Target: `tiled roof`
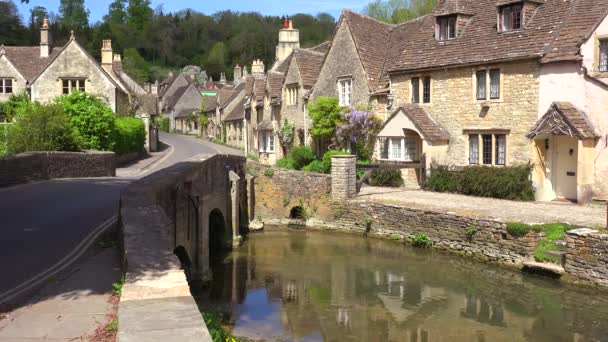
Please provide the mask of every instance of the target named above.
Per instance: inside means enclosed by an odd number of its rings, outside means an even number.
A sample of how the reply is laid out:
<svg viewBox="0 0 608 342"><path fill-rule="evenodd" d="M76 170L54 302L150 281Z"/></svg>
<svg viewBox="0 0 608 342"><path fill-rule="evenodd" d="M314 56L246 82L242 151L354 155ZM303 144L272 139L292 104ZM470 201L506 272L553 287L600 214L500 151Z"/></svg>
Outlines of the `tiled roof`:
<svg viewBox="0 0 608 342"><path fill-rule="evenodd" d="M270 130L274 130L274 128L271 120L264 120L257 124L257 130L259 131L266 130L266 131Z"/></svg>
<svg viewBox="0 0 608 342"><path fill-rule="evenodd" d="M50 53L48 58L40 58L40 47L38 46L33 47L19 46L2 46L0 50L3 50L8 58L25 78L28 81L32 82L41 72L45 70L50 63L59 55L62 50L61 48L53 48Z"/></svg>
<svg viewBox="0 0 608 342"><path fill-rule="evenodd" d="M366 16L348 10L344 10L342 17L348 24L361 61L367 75L367 79L370 91L375 90L382 81L383 69L387 54L391 29L391 25L387 24Z"/></svg>
<svg viewBox="0 0 608 342"><path fill-rule="evenodd" d="M384 70L388 72L433 68L525 58L540 58L546 54L545 61L552 59L578 58L580 45L602 18L607 14L608 0L548 0L539 6L528 20L523 30L512 32L497 32L497 0L460 0L458 10L472 15L464 29L460 32L457 39L445 42L436 41L434 37L436 18L431 14L393 27L391 31L391 40Z"/></svg>
<svg viewBox="0 0 608 342"><path fill-rule="evenodd" d="M232 110L224 119L223 121L230 121L243 120L245 116L244 115L244 107L246 100L244 97Z"/></svg>
<svg viewBox="0 0 608 342"><path fill-rule="evenodd" d="M328 52L331 47L331 41L327 41L325 42L320 44L316 46L308 48L306 50L318 52L325 54Z"/></svg>
<svg viewBox="0 0 608 342"><path fill-rule="evenodd" d="M271 99L282 99L282 87L284 80L284 74L279 72L271 71L268 74L268 90Z"/></svg>
<svg viewBox="0 0 608 342"><path fill-rule="evenodd" d="M288 57L279 64L274 70L275 71L280 72L285 74L288 70L290 64L293 57L293 53L290 53Z"/></svg>
<svg viewBox="0 0 608 342"><path fill-rule="evenodd" d="M325 54L324 53L303 49L297 49L292 53L298 65L300 75L302 83L302 85L306 88L312 87L316 81L323 63Z"/></svg>
<svg viewBox="0 0 608 342"><path fill-rule="evenodd" d="M177 114L176 112L175 118L186 118L190 116L192 114L199 111L201 109L199 108L187 108L180 110Z"/></svg>
<svg viewBox="0 0 608 342"><path fill-rule="evenodd" d="M189 86L184 86L177 88L175 92L167 99L167 102L165 106L166 109L172 110L179 100L183 95L185 93Z"/></svg>
<svg viewBox="0 0 608 342"><path fill-rule="evenodd" d="M255 79L252 75L249 75L245 77L245 81L242 83L245 83L245 95L248 96L252 97L254 93L254 89Z"/></svg>
<svg viewBox="0 0 608 342"><path fill-rule="evenodd" d="M450 139L449 135L446 130L433 120L429 114L424 109L418 105L412 104L408 104L400 107L385 121L385 126L389 124L392 119L400 112L402 112L406 115L419 131L422 135L423 139L433 142L440 141L446 141Z"/></svg>
<svg viewBox="0 0 608 342"><path fill-rule="evenodd" d="M254 92L253 94L255 98L258 102L263 101L265 96L266 82L266 76L262 76L264 77L256 77L255 79L254 88Z"/></svg>
<svg viewBox="0 0 608 342"><path fill-rule="evenodd" d="M554 102L550 107L547 113L539 120L535 126L527 136L528 138L532 139L539 135L544 134L565 135L582 139L591 139L599 137L584 112L578 109L569 102Z"/></svg>
<svg viewBox="0 0 608 342"><path fill-rule="evenodd" d="M204 96L204 101L205 106L204 108L204 112L211 112L216 110L217 106L217 100L218 100L217 96Z"/></svg>
<svg viewBox="0 0 608 342"><path fill-rule="evenodd" d="M155 95L149 94L145 94L147 95L143 95L137 96L137 100L140 104L141 108L140 107L140 112L142 112L146 114L154 115L158 114L158 97Z"/></svg>

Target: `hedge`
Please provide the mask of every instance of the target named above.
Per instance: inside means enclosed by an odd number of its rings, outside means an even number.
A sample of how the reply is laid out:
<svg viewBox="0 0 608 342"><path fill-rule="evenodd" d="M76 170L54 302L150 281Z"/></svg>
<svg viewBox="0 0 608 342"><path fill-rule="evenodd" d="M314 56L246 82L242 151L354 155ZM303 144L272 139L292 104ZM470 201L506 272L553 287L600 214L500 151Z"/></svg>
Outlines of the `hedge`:
<svg viewBox="0 0 608 342"><path fill-rule="evenodd" d="M163 132L169 133L170 129L170 119L168 118L162 118L160 121L159 129Z"/></svg>
<svg viewBox="0 0 608 342"><path fill-rule="evenodd" d="M368 181L369 185L373 186L394 187L399 187L403 186L404 182L402 177L401 170L397 169L385 169L382 168L378 169L374 169L372 172Z"/></svg>
<svg viewBox="0 0 608 342"><path fill-rule="evenodd" d="M532 165L519 165L521 166L503 167L469 166L460 171L451 171L444 167L433 168L430 175L424 185L424 189L430 191L455 193L473 196L523 201L533 201L535 198L535 191L531 179Z"/></svg>
<svg viewBox="0 0 608 342"><path fill-rule="evenodd" d="M145 144L146 133L145 132L145 125L143 121L137 118L131 117L121 117L115 120L116 128L116 134L114 148L114 152L120 155L125 154L143 151Z"/></svg>

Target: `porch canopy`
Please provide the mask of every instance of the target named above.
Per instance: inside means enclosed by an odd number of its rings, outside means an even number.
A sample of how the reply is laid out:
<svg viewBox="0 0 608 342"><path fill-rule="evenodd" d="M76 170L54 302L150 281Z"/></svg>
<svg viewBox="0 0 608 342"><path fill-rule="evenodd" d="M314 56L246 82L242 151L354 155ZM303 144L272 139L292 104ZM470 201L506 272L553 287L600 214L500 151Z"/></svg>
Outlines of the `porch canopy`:
<svg viewBox="0 0 608 342"><path fill-rule="evenodd" d="M578 109L569 102L554 102L544 116L540 118L532 130L526 135L530 139L534 139L541 135L563 135L578 138L579 140L594 139L599 138L591 123L584 112Z"/></svg>
<svg viewBox="0 0 608 342"><path fill-rule="evenodd" d="M378 136L381 137L399 137L404 135L404 130L412 130L419 134L422 139L431 143L449 141L449 135L446 130L436 123L426 111L418 105L408 104L398 107L393 114L387 119L383 126L381 131Z"/></svg>

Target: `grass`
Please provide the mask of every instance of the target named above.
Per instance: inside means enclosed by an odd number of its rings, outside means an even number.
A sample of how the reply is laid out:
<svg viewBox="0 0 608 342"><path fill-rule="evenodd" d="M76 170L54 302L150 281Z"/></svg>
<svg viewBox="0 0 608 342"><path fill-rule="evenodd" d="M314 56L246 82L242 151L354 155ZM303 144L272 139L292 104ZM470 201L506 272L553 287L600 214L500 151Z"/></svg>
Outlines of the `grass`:
<svg viewBox="0 0 608 342"><path fill-rule="evenodd" d="M534 254L535 261L541 262L560 263L559 257L550 253L552 251L558 251L559 249L555 242L563 239L566 232L575 228L568 224L558 223L535 225L530 225L523 223L516 222L507 224L507 230L511 235L519 237L525 236L530 232L544 232L545 236L540 240Z"/></svg>
<svg viewBox="0 0 608 342"><path fill-rule="evenodd" d="M107 330L110 331L117 331L118 327L118 323L117 320L112 320L107 326Z"/></svg>
<svg viewBox="0 0 608 342"><path fill-rule="evenodd" d="M113 289L113 293L116 295L121 295L122 293L123 286L125 281L125 277L123 274L120 281L112 284Z"/></svg>
<svg viewBox="0 0 608 342"><path fill-rule="evenodd" d="M213 312L206 312L208 313L203 313L203 317L208 330L211 336L213 342L239 342L240 339L231 335L222 325L222 318L220 314Z"/></svg>

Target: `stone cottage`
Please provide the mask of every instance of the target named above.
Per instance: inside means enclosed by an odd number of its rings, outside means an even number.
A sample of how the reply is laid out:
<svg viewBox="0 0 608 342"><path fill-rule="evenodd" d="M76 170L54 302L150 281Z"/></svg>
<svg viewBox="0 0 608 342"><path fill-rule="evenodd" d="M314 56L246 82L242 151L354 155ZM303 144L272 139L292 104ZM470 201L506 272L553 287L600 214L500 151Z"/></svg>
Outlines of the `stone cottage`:
<svg viewBox="0 0 608 342"><path fill-rule="evenodd" d="M170 119L170 126L173 130L189 134L200 134L200 121L198 117L201 113L203 102L203 97L199 90L194 83L188 82L187 85L176 87L162 97L162 104L161 108L164 116Z"/></svg>

